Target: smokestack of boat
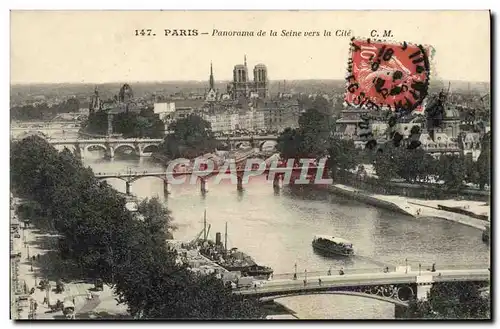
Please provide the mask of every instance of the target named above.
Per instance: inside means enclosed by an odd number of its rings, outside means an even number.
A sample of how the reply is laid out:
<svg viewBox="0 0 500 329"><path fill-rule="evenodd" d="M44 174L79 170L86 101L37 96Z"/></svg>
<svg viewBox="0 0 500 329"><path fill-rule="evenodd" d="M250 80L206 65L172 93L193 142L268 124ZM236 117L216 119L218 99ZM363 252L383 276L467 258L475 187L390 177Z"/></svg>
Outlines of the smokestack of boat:
<svg viewBox="0 0 500 329"><path fill-rule="evenodd" d="M215 239L216 239L215 243L217 244L215 245L222 245L221 237L221 233L219 232L217 232L216 235Z"/></svg>

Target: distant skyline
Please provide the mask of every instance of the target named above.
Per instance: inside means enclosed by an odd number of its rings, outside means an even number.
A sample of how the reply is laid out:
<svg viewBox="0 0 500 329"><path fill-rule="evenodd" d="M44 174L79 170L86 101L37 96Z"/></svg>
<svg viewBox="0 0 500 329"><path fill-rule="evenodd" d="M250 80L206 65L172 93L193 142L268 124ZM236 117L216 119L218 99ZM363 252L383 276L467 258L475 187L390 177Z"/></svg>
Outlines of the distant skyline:
<svg viewBox="0 0 500 329"><path fill-rule="evenodd" d="M347 11L312 12L302 11L221 12L151 11L145 12L123 11L11 11L11 83L16 84L59 83L87 83L91 84L131 82L207 81L212 61L216 81L231 81L234 64L242 64L246 54L250 79L253 79L253 66L261 63L267 65L269 80L339 80L345 78L349 46L349 37L214 37L207 35L192 37L166 37L161 35L164 29L185 28L211 33L213 29L224 30L279 30L315 31L349 29L358 37L369 37L371 30L391 30L395 40L433 45L436 51L431 66L432 79L472 82L490 82L490 32L489 11L382 12L370 11L357 12ZM135 29L152 28L157 37L134 36Z"/></svg>

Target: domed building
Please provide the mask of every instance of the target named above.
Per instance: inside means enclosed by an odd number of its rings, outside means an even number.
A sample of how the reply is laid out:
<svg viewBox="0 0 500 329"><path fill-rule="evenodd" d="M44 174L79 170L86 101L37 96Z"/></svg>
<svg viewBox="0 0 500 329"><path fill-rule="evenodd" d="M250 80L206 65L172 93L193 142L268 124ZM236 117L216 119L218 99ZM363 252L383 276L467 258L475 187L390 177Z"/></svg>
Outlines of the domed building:
<svg viewBox="0 0 500 329"><path fill-rule="evenodd" d="M445 133L448 137L453 139L458 138L460 131L460 115L456 108L452 107L446 107L444 113L442 124L440 128L435 132Z"/></svg>

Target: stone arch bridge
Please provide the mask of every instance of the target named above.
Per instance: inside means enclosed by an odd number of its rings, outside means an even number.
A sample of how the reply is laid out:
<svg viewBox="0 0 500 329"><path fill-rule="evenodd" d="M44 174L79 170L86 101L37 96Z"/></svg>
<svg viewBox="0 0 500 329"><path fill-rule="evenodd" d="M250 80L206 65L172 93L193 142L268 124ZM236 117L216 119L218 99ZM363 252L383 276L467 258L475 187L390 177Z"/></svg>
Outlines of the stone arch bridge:
<svg viewBox="0 0 500 329"><path fill-rule="evenodd" d="M254 148L258 148L261 152L266 144L271 145L274 147L277 143L278 136L274 135L268 135L266 136L249 136L227 137L220 137L216 139L220 142L225 143L232 149L238 148L243 145L246 144Z"/></svg>
<svg viewBox="0 0 500 329"><path fill-rule="evenodd" d="M84 158L92 149L99 149L103 150L108 158L114 158L116 152L122 150L129 150L138 156L149 156L158 149L159 144L163 142L163 139L120 139L107 138L103 139L52 139L48 141L52 146L59 150L66 148L73 152L74 154Z"/></svg>
<svg viewBox="0 0 500 329"><path fill-rule="evenodd" d="M90 151L97 148L103 150L108 158L114 158L116 151L128 149L138 156L149 156L153 152L157 151L159 144L163 142L163 139L154 139L140 138L136 139L118 138L105 138L99 139L50 139L49 143L53 145L56 149L61 150L67 148L76 155L83 157ZM248 136L230 137L226 138L222 137L217 138L218 141L228 143L231 148L238 148L244 143L248 143L254 148L259 148L261 151L266 143L272 143L276 144L277 140L277 136L272 135L268 136Z"/></svg>

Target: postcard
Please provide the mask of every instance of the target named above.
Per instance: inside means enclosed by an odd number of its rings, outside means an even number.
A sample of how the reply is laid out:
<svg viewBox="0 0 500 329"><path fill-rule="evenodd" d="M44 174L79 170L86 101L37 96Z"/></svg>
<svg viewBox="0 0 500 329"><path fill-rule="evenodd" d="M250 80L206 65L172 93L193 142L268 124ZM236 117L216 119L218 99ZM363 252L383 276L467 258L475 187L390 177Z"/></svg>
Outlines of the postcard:
<svg viewBox="0 0 500 329"><path fill-rule="evenodd" d="M10 256L11 320L85 319L188 320L437 319L491 319L490 274L491 162L490 11L29 11L11 11L10 168Z"/></svg>

